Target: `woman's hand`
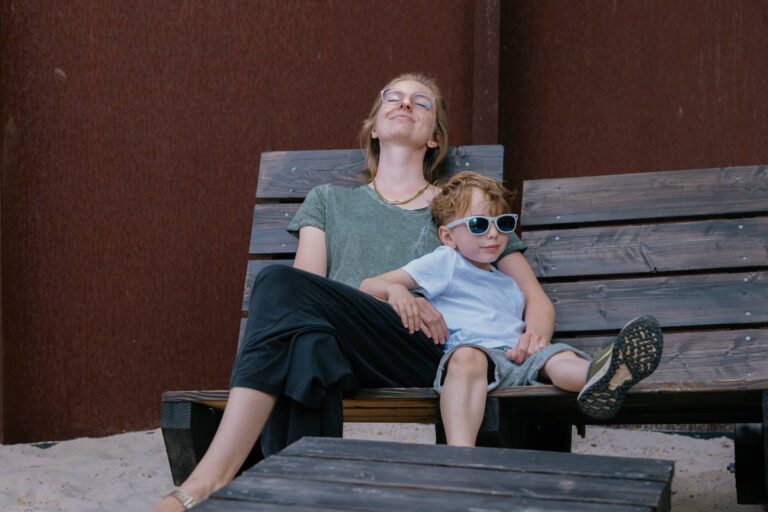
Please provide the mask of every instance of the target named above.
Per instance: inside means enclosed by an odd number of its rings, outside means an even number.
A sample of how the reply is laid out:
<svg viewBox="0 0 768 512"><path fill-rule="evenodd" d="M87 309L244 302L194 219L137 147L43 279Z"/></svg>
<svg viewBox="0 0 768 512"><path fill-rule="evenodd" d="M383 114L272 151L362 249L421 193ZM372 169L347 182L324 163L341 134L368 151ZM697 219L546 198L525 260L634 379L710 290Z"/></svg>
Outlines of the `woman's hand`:
<svg viewBox="0 0 768 512"><path fill-rule="evenodd" d="M416 299L404 285L393 283L387 287L387 301L400 316L404 327L412 334L420 328L421 318L419 306Z"/></svg>
<svg viewBox="0 0 768 512"><path fill-rule="evenodd" d="M521 364L532 355L544 348L550 345L549 340L543 336L527 332L520 337L520 338L516 347L506 351L506 357L517 364Z"/></svg>
<svg viewBox="0 0 768 512"><path fill-rule="evenodd" d="M441 313L436 309L432 305L428 300L422 297L414 298L419 306L420 316L420 330L437 344L443 345L448 337L448 328Z"/></svg>

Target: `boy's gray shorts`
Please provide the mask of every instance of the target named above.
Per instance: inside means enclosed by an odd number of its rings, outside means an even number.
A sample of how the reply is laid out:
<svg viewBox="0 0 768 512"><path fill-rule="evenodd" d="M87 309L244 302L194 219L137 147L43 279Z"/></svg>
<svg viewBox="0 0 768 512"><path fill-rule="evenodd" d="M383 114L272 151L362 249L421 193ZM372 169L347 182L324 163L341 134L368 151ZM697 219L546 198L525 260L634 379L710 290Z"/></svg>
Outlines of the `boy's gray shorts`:
<svg viewBox="0 0 768 512"><path fill-rule="evenodd" d="M546 347L531 356L521 364L517 364L507 358L505 351L511 347L488 348L477 345L457 345L443 355L439 365L434 383L434 389L440 393L449 359L458 348L468 346L481 350L486 353L492 365L489 364L489 377L488 392L500 386L538 385L542 383L537 380L538 372L551 357L559 352L571 351L588 361L592 358L582 351L562 343L557 343Z"/></svg>

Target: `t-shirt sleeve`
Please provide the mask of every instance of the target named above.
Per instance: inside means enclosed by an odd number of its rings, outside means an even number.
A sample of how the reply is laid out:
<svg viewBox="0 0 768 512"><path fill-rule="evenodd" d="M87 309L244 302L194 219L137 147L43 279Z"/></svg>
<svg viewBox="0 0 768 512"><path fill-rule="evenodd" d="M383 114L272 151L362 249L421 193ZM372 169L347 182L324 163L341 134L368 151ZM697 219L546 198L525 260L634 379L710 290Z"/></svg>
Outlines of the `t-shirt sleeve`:
<svg viewBox="0 0 768 512"><path fill-rule="evenodd" d="M419 291L428 299L439 295L445 291L451 282L455 265L455 255L453 249L443 246L434 251L412 261L401 268L409 274L419 287Z"/></svg>
<svg viewBox="0 0 768 512"><path fill-rule="evenodd" d="M307 226L311 226L326 231L326 202L328 194L327 186L321 185L311 189L301 206L288 225L287 230L289 233L298 238L300 228Z"/></svg>

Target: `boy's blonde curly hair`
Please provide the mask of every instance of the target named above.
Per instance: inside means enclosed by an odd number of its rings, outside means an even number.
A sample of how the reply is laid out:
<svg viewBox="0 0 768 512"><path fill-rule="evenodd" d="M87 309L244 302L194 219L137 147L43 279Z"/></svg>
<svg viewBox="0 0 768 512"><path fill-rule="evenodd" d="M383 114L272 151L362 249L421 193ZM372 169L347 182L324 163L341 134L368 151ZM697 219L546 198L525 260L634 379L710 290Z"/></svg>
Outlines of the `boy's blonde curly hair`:
<svg viewBox="0 0 768 512"><path fill-rule="evenodd" d="M489 204L490 215L495 216L511 211L512 194L497 181L472 171L464 171L455 175L443 186L441 191L432 199L430 210L433 222L438 226L444 225L455 219L462 217L470 208L473 189L482 191Z"/></svg>

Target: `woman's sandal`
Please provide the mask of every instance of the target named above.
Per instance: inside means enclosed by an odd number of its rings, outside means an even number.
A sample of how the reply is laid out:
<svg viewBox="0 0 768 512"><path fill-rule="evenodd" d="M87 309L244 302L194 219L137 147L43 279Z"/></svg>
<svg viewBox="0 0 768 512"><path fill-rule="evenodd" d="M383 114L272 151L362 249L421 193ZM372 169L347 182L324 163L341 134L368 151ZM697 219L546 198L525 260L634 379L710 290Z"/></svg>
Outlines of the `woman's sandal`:
<svg viewBox="0 0 768 512"><path fill-rule="evenodd" d="M179 501L183 507L184 510L188 510L198 505L198 503L196 499L186 494L180 490L176 489L167 494L166 497L171 497Z"/></svg>

